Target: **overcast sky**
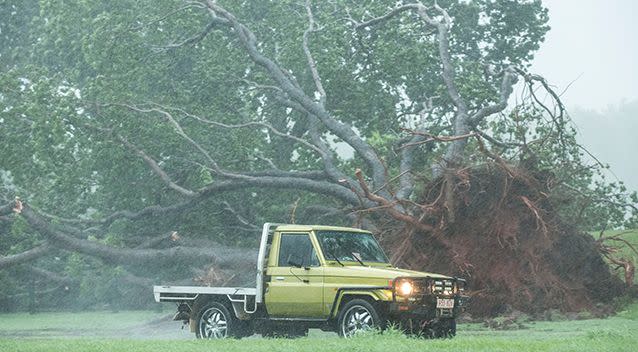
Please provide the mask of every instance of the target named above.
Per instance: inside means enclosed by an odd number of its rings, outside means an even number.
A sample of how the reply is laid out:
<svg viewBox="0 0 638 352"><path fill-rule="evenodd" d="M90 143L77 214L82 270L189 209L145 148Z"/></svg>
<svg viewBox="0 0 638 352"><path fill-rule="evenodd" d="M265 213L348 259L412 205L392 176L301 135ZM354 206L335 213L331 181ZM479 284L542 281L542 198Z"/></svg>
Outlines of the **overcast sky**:
<svg viewBox="0 0 638 352"><path fill-rule="evenodd" d="M542 75L560 91L567 90L562 97L580 133L579 141L604 162L610 164L612 172L608 175L612 180L619 179L625 181L630 188L638 191L638 20L638 0L542 0L549 11L551 29L535 58L531 71Z"/></svg>
<svg viewBox="0 0 638 352"><path fill-rule="evenodd" d="M534 61L532 71L543 75L562 90L574 81L563 97L568 106L590 109L602 109L611 104L616 104L624 100L630 101L638 99L638 24L636 18L638 14L638 0L543 0L544 4L549 10L551 28Z"/></svg>

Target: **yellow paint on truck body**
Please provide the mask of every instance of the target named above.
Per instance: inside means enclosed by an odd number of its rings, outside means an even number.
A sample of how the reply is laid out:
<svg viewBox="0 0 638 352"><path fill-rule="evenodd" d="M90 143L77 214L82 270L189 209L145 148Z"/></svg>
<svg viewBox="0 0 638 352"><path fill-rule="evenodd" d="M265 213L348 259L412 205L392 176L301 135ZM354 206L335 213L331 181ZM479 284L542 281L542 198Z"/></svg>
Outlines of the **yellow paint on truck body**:
<svg viewBox="0 0 638 352"><path fill-rule="evenodd" d="M398 277L423 277L449 279L450 277L438 274L396 268L387 263L365 262L363 266L357 261L342 261L341 265L337 261L326 259L316 235L316 231L337 231L347 233L370 233L367 231L350 228L326 226L282 225L275 230L271 245L266 271L265 300L266 309L271 317L319 319L335 318L342 297L349 295L357 295L368 297L377 301L393 301L391 281ZM299 268L292 266L279 265L279 252L282 235L308 236L317 257L316 265Z"/></svg>

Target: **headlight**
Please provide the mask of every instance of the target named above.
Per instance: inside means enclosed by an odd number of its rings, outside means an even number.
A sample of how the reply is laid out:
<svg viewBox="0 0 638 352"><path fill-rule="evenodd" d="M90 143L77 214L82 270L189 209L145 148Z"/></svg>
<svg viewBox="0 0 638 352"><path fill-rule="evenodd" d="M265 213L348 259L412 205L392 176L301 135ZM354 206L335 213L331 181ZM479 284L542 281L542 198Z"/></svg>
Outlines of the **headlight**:
<svg viewBox="0 0 638 352"><path fill-rule="evenodd" d="M412 294L414 290L414 287L412 283L408 281L403 281L398 285L397 289L398 293L402 296L408 296Z"/></svg>

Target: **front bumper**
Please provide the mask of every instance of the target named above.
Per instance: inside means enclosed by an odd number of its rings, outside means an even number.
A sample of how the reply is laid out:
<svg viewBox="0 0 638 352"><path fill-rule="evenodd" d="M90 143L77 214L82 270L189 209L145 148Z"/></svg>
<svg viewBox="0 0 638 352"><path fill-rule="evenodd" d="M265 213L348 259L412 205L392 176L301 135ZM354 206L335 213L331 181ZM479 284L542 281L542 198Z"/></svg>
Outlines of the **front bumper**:
<svg viewBox="0 0 638 352"><path fill-rule="evenodd" d="M424 297L417 301L397 301L389 302L387 312L390 318L402 320L403 319L418 319L423 320L439 318L457 318L464 310L470 297L462 295L457 295L450 297L429 295ZM437 298L454 299L454 308L437 308Z"/></svg>

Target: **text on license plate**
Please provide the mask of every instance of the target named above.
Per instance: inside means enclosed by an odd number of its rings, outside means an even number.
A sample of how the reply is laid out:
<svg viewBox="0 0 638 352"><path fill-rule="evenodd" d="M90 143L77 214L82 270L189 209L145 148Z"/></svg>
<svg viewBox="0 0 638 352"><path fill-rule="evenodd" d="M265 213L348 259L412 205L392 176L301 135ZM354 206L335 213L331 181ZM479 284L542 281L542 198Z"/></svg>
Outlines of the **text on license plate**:
<svg viewBox="0 0 638 352"><path fill-rule="evenodd" d="M437 301L436 308L450 309L454 308L454 299L443 299L437 298Z"/></svg>

